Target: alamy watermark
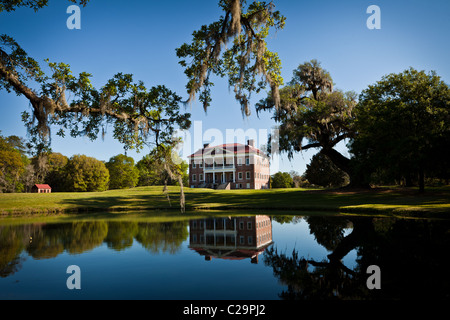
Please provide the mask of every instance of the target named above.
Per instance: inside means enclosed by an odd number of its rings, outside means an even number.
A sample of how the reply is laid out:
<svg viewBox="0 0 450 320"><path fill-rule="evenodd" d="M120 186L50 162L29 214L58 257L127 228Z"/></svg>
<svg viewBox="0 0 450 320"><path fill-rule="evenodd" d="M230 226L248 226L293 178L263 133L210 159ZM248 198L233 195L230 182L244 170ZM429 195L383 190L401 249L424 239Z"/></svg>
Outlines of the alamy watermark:
<svg viewBox="0 0 450 320"><path fill-rule="evenodd" d="M181 138L182 142L178 146L171 159L176 163L202 149L207 145L210 147L221 146L229 146L235 144L246 145L251 141L254 147L258 149L263 153L268 155L269 146L268 141L270 135L270 155L271 171L275 172L279 171L280 162L279 136L279 129L256 129L252 128L248 129L237 128L221 130L216 128L210 128L204 131L202 121L194 121L193 125L191 130L180 130L175 133L174 138ZM255 161L251 157L249 161Z"/></svg>
<svg viewBox="0 0 450 320"><path fill-rule="evenodd" d="M72 265L67 267L66 273L71 274L67 279L66 284L66 285L69 290L81 290L81 270L79 266L75 265Z"/></svg>
<svg viewBox="0 0 450 320"><path fill-rule="evenodd" d="M381 289L381 270L379 266L375 265L372 265L367 268L367 274L371 274L370 275L367 280L366 283L368 289L371 290L377 289L377 290Z"/></svg>
<svg viewBox="0 0 450 320"><path fill-rule="evenodd" d="M366 22L367 28L371 30L376 29L381 29L381 10L379 6L375 5L371 5L367 8L366 12L367 14L371 14L371 15L367 20Z"/></svg>
<svg viewBox="0 0 450 320"><path fill-rule="evenodd" d="M67 14L71 14L68 18L66 22L66 25L69 30L77 29L81 29L81 11L79 6L75 5L69 5L66 11Z"/></svg>

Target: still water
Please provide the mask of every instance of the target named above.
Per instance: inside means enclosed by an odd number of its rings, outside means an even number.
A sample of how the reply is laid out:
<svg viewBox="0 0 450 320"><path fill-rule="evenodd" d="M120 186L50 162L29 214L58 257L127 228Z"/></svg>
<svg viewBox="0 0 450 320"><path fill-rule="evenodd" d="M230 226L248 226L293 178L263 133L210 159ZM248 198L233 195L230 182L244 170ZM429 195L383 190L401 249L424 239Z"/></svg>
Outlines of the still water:
<svg viewBox="0 0 450 320"><path fill-rule="evenodd" d="M0 224L0 299L102 299L213 300L224 299L267 300L290 299L322 300L331 299L449 299L450 285L449 259L450 247L450 221L321 215L287 216L250 215L212 218L208 217L192 220L186 219L164 222L149 222L133 219L116 221L112 220L92 220L51 223L47 222L35 222L31 224ZM379 289L368 289L367 282L371 274L366 271L373 265L379 266ZM80 289L68 289L68 283L79 284ZM68 266L79 266L79 272L68 271Z"/></svg>

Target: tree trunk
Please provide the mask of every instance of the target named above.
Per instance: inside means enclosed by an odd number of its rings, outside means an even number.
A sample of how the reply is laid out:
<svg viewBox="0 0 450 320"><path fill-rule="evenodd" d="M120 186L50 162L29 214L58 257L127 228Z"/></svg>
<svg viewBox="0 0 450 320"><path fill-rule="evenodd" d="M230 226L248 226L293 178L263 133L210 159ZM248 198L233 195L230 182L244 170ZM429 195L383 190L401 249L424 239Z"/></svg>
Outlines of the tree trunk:
<svg viewBox="0 0 450 320"><path fill-rule="evenodd" d="M423 193L425 192L424 179L424 172L423 167L420 167L419 170L419 193Z"/></svg>
<svg viewBox="0 0 450 320"><path fill-rule="evenodd" d="M184 214L185 212L185 198L183 182L182 177L181 175L178 176L178 180L180 187L180 203L181 213Z"/></svg>
<svg viewBox="0 0 450 320"><path fill-rule="evenodd" d="M349 187L368 188L370 187L369 183L365 181L363 172L358 171L353 169L351 165L351 160L344 156L340 153L332 148L323 148L321 153L325 155L340 169L349 175L350 181Z"/></svg>

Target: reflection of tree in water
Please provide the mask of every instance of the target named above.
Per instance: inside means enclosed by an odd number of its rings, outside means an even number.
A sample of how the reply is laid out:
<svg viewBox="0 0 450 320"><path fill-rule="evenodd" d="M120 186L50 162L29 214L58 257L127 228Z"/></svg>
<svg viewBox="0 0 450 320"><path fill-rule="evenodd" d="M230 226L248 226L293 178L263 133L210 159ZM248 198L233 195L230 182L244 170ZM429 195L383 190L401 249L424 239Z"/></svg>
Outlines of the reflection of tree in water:
<svg viewBox="0 0 450 320"><path fill-rule="evenodd" d="M188 222L140 223L133 221L116 221L112 222L104 221L79 221L65 224L43 224L0 226L0 277L6 277L18 271L23 260L22 252L26 252L35 259L46 259L53 258L64 252L71 254L79 254L93 249L106 243L109 248L116 250L125 250L133 244L134 239L143 245L150 253L167 252L172 254L177 252L182 244L188 237Z"/></svg>
<svg viewBox="0 0 450 320"><path fill-rule="evenodd" d="M337 245L341 242L344 237L345 229L352 226L349 220L340 217L334 216L309 216L305 217L305 221L307 221L309 225L310 233L316 237L316 241L330 251L335 249Z"/></svg>
<svg viewBox="0 0 450 320"><path fill-rule="evenodd" d="M39 232L34 235L31 244L26 248L29 255L36 259L46 259L55 257L65 251L71 254L77 254L91 250L100 245L107 234L108 226L105 221L84 221L82 222L76 222L65 224L48 224L41 228Z"/></svg>
<svg viewBox="0 0 450 320"><path fill-rule="evenodd" d="M448 299L450 290L450 276L448 272L447 254L450 248L450 221L438 221L353 217L327 220L326 217L309 217L307 220L310 225L311 233L315 235L317 241L332 252L322 261L317 261L300 256L295 250L290 257L272 248L265 251L265 264L272 267L274 274L288 288L279 295L284 299L297 299L314 300L339 299ZM366 271L369 265L378 265L381 269L381 290L367 290L366 281L369 276ZM352 270L343 265L342 260L353 249L357 250L357 264ZM344 238L344 229L350 221L354 230Z"/></svg>
<svg viewBox="0 0 450 320"><path fill-rule="evenodd" d="M166 252L173 254L178 251L183 241L185 241L188 237L188 222L185 221L181 222L145 223L140 223L133 221L125 221L121 222L110 222L109 225L108 234L104 241L106 242L109 248L120 251L132 246L134 239L138 242L151 253Z"/></svg>
<svg viewBox="0 0 450 320"><path fill-rule="evenodd" d="M309 225L310 233L314 235L317 243L323 246L330 251L341 252L342 257L331 254L322 261L317 261L300 257L298 252L294 250L290 257L283 253L278 253L277 249L272 247L265 251L264 263L272 267L275 275L283 284L287 285L287 290L281 293L280 297L284 299L318 300L325 299L336 299L340 298L355 299L363 294L362 290L365 289L361 285L362 280L359 274L348 268L340 261L351 249L346 246L342 246L344 239L345 229L352 225L347 219L343 219L339 217L317 216L310 216L305 218ZM350 249L344 254L344 248Z"/></svg>
<svg viewBox="0 0 450 320"><path fill-rule="evenodd" d="M108 232L106 237L104 240L108 247L113 249L119 251L123 250L132 246L134 238L138 231L138 222L133 222L124 221L120 222L108 222Z"/></svg>
<svg viewBox="0 0 450 320"><path fill-rule="evenodd" d="M180 221L182 222L159 223L152 223L140 224L138 232L135 239L142 244L142 246L152 253L167 252L171 254L174 254L179 251L183 242L188 239L189 234L188 231L188 221Z"/></svg>
<svg viewBox="0 0 450 320"><path fill-rule="evenodd" d="M26 225L21 227L13 226L0 226L0 277L6 277L16 272L20 269L23 258L19 255L26 247L29 241L30 234L34 234L39 227L37 226Z"/></svg>

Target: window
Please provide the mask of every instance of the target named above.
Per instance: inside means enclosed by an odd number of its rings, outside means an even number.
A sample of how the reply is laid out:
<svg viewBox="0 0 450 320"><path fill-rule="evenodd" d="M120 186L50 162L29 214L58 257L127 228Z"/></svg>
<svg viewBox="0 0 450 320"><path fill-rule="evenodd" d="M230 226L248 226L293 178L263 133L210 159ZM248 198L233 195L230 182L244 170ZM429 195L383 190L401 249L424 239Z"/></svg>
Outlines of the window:
<svg viewBox="0 0 450 320"><path fill-rule="evenodd" d="M250 165L250 159L248 156L246 159L246 165Z"/></svg>
<svg viewBox="0 0 450 320"><path fill-rule="evenodd" d="M250 179L250 172L246 172L246 178L247 180Z"/></svg>
<svg viewBox="0 0 450 320"><path fill-rule="evenodd" d="M252 236L248 236L248 244L252 244Z"/></svg>
<svg viewBox="0 0 450 320"><path fill-rule="evenodd" d="M193 174L192 177L192 181L196 181L196 174Z"/></svg>
<svg viewBox="0 0 450 320"><path fill-rule="evenodd" d="M199 174L199 181L204 181L203 174Z"/></svg>
<svg viewBox="0 0 450 320"><path fill-rule="evenodd" d="M194 168L196 168L196 163L194 161L192 164L193 169Z"/></svg>
<svg viewBox="0 0 450 320"><path fill-rule="evenodd" d="M244 223L245 222L241 221L239 223L239 229L242 230L244 229Z"/></svg>
<svg viewBox="0 0 450 320"><path fill-rule="evenodd" d="M250 189L250 183L247 183L247 189Z"/></svg>
<svg viewBox="0 0 450 320"><path fill-rule="evenodd" d="M244 236L240 236L240 244L244 244L245 243L245 239Z"/></svg>
<svg viewBox="0 0 450 320"><path fill-rule="evenodd" d="M241 180L243 179L243 174L244 173L240 172L238 174L238 179Z"/></svg>
<svg viewBox="0 0 450 320"><path fill-rule="evenodd" d="M203 162L204 161L200 162L199 167L199 168L203 168Z"/></svg>
<svg viewBox="0 0 450 320"><path fill-rule="evenodd" d="M238 166L242 166L242 158L238 158L237 160Z"/></svg>
<svg viewBox="0 0 450 320"><path fill-rule="evenodd" d="M247 228L248 230L252 230L252 222L247 222Z"/></svg>

